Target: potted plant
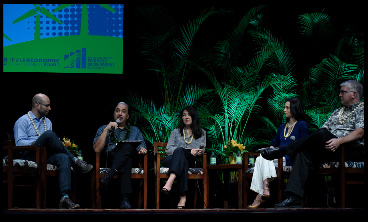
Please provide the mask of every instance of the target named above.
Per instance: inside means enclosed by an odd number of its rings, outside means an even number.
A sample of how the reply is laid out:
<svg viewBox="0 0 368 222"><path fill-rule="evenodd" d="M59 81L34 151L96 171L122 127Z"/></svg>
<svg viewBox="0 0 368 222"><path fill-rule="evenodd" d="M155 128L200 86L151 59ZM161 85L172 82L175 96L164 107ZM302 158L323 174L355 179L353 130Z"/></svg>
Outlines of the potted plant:
<svg viewBox="0 0 368 222"><path fill-rule="evenodd" d="M224 145L223 149L224 150L220 153L224 156L229 158L229 163L231 164L235 164L236 162L236 155L239 151L241 155L242 154L249 151L245 150L245 146L242 144L238 144L237 141L236 141L232 139L232 140L227 143L227 145Z"/></svg>

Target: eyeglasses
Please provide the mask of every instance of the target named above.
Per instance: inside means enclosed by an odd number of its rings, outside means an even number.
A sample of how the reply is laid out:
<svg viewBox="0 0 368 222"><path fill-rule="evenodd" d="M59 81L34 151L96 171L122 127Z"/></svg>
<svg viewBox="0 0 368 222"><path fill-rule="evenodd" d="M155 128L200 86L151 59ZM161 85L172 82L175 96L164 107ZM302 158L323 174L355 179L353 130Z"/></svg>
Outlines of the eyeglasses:
<svg viewBox="0 0 368 222"><path fill-rule="evenodd" d="M348 91L340 90L338 91L340 96L340 94L344 95L349 92L356 92L354 91Z"/></svg>
<svg viewBox="0 0 368 222"><path fill-rule="evenodd" d="M47 108L51 106L50 104L44 104L38 103L41 105L43 105L47 107Z"/></svg>

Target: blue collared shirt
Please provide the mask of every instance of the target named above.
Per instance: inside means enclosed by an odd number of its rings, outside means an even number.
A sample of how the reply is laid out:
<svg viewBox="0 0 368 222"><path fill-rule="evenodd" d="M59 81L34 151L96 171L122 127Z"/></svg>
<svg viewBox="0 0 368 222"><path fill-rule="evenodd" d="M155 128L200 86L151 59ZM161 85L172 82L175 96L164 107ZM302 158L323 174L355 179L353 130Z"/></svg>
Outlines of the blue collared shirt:
<svg viewBox="0 0 368 222"><path fill-rule="evenodd" d="M147 149L143 136L138 127L132 126L131 127L131 131L128 140L142 140L142 144L141 144L137 147L136 148L137 152L142 147ZM105 144L103 152L105 154L113 149L116 145L117 144L113 142L110 137L110 136L109 132L106 136ZM103 132L107 125L102 125L97 131L94 139L93 144L95 144ZM118 135L119 138L117 139L122 140L125 136L126 132L126 128L122 129L118 128L119 129L114 130L115 134Z"/></svg>
<svg viewBox="0 0 368 222"><path fill-rule="evenodd" d="M28 114L24 114L26 115L21 116L16 122L13 129L14 133L14 137L16 146L25 146L32 145L33 142L37 140L39 136L38 136L36 131L34 127L29 118ZM47 118L42 116L39 120L30 110L30 115L34 123L37 128L40 135L42 135L45 131L45 129L43 119L47 120L46 121L46 130L52 130L52 125L51 121Z"/></svg>

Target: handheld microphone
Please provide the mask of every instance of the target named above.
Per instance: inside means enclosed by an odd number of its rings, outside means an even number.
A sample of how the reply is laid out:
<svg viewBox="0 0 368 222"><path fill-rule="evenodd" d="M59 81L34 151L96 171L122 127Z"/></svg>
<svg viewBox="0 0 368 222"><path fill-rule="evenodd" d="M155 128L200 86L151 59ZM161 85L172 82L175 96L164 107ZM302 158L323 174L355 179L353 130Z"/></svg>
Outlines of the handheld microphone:
<svg viewBox="0 0 368 222"><path fill-rule="evenodd" d="M119 124L121 122L120 119L117 119L116 122L117 123Z"/></svg>

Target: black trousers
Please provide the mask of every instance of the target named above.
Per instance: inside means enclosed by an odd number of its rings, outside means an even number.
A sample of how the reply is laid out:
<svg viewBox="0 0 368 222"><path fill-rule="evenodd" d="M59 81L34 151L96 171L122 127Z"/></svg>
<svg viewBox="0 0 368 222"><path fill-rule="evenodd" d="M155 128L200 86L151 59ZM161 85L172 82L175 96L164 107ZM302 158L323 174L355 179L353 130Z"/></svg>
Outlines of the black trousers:
<svg viewBox="0 0 368 222"><path fill-rule="evenodd" d="M287 153L294 162L294 166L287 185L285 191L291 192L298 195L302 197L304 193L305 188L305 184L308 178L309 170L312 165L316 166L321 163L326 162L331 162L338 161L339 156L339 152L331 152L325 148L326 142L331 139L336 137L327 130L325 129L319 129L319 130L283 148L287 148ZM346 150L345 156L346 160L355 161L362 161L362 155L360 152L352 150Z"/></svg>
<svg viewBox="0 0 368 222"><path fill-rule="evenodd" d="M173 151L173 155L166 157L163 161L162 165L169 168L169 170L168 174L173 173L177 174L176 181L177 179L179 193L182 194L188 190L188 169L191 168L195 167L195 165L196 157L195 157L191 154L189 149L185 149L181 147L178 148Z"/></svg>
<svg viewBox="0 0 368 222"><path fill-rule="evenodd" d="M131 173L131 169L136 165L136 159L138 154L137 150L130 144L128 143L125 143L121 144L112 151L108 153L107 157L107 167L113 169L115 169L119 171L118 176L120 184L120 193L123 194L132 193ZM104 163L106 159L102 159L101 163Z"/></svg>

